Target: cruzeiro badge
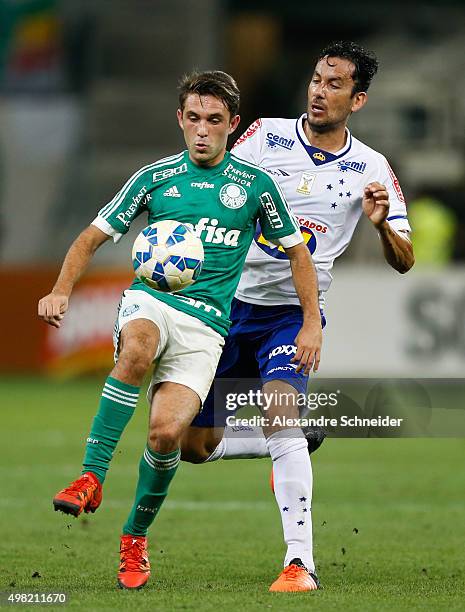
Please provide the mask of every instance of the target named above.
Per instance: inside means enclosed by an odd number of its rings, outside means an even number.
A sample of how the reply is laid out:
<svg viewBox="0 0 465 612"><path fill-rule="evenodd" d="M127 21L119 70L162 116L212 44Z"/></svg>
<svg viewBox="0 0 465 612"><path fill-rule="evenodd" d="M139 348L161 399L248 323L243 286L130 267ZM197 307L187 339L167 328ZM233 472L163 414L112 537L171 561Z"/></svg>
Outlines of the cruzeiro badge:
<svg viewBox="0 0 465 612"><path fill-rule="evenodd" d="M228 208L233 209L237 209L242 207L246 203L247 199L247 193L245 189L241 186L233 183L229 183L224 185L221 189L219 193L219 197L222 204Z"/></svg>
<svg viewBox="0 0 465 612"><path fill-rule="evenodd" d="M308 172L303 172L298 186L296 191L303 194L308 195L310 194L316 175Z"/></svg>

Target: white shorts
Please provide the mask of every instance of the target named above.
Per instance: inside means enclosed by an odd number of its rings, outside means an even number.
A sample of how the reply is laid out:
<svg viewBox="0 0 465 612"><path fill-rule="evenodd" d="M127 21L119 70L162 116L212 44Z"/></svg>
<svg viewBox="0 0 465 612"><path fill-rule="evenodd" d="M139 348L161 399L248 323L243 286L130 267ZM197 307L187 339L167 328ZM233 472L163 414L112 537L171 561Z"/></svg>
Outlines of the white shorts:
<svg viewBox="0 0 465 612"><path fill-rule="evenodd" d="M136 319L148 319L158 327L160 332L160 342L154 359L155 367L147 395L150 404L152 399L154 386L162 382L170 381L190 387L198 396L203 404L212 383L225 340L220 334L198 319L172 307L141 290L125 290L119 308L114 332L115 360L117 360L119 336L125 324Z"/></svg>

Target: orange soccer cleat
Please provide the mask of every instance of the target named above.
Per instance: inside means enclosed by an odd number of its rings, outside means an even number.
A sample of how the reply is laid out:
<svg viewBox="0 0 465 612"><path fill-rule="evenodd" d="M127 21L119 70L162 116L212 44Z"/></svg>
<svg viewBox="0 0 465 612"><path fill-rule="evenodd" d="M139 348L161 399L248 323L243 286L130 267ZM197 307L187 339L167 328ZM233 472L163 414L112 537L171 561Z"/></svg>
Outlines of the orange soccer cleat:
<svg viewBox="0 0 465 612"><path fill-rule="evenodd" d="M66 514L71 514L76 517L83 511L87 513L96 511L102 500L102 486L95 475L91 472L87 472L73 482L66 488L60 491L53 499L53 503L55 511L61 511Z"/></svg>
<svg viewBox="0 0 465 612"><path fill-rule="evenodd" d="M296 558L292 560L288 566L286 566L277 579L269 588L269 592L299 592L317 590L320 586L317 576L313 573L309 572L304 565L301 560Z"/></svg>
<svg viewBox="0 0 465 612"><path fill-rule="evenodd" d="M120 547L120 566L118 576L118 583L120 588L131 589L140 589L145 585L150 576L150 564L147 549L147 538L143 536L126 535L122 535Z"/></svg>

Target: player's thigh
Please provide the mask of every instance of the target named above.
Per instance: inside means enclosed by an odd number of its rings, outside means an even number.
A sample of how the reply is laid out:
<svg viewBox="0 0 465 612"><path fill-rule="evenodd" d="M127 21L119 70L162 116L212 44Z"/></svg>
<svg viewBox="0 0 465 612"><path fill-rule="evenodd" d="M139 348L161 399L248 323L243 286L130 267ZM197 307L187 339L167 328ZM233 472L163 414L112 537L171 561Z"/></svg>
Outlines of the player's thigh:
<svg viewBox="0 0 465 612"><path fill-rule="evenodd" d="M119 307L114 332L115 360L116 362L122 352L133 352L151 355L151 360L155 359L163 349L167 341L168 331L161 307L161 302L144 291L136 290L126 290L123 294Z"/></svg>
<svg viewBox="0 0 465 612"><path fill-rule="evenodd" d="M304 371L296 372L297 365L291 361L296 354L297 348L294 341L301 328L303 320L300 310L297 310L283 321L278 321L275 327L263 338L257 351L257 360L259 364L261 378L263 385L276 381L282 381L293 388L299 393L306 393L309 376L302 373Z"/></svg>
<svg viewBox="0 0 465 612"><path fill-rule="evenodd" d="M182 437L181 446L181 459L193 463L202 463L211 455L221 441L224 431L224 427L200 427L191 425L185 432Z"/></svg>
<svg viewBox="0 0 465 612"><path fill-rule="evenodd" d="M201 411L192 422L192 426L200 428L215 428L224 429L227 422L227 417L234 413L228 408L227 395L232 394L239 394L245 390L244 384L249 388L251 384L256 388L260 388L258 366L255 355L256 342L249 339L241 338L232 334L227 338L213 383L205 400ZM257 383L255 386L253 380Z"/></svg>
<svg viewBox="0 0 465 612"><path fill-rule="evenodd" d="M192 418L199 410L206 397L211 386L224 344L224 338L213 329L198 319L173 308L166 304L162 304L164 315L169 331L167 342L155 365L151 382L148 393L149 402L151 402L154 390L162 383L169 382L185 386L197 394L199 400L197 409Z"/></svg>

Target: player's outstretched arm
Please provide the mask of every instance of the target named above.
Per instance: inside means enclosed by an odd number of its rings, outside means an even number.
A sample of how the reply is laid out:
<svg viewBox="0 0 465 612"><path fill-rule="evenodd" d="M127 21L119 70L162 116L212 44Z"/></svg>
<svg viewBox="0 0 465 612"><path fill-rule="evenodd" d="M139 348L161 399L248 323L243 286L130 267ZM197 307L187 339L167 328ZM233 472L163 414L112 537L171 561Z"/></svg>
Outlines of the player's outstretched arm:
<svg viewBox="0 0 465 612"><path fill-rule="evenodd" d="M285 249L290 261L293 280L302 308L304 317L303 325L295 340L297 351L291 361L298 363L297 372L304 368L304 374L308 374L312 368L316 372L319 368L322 340L321 318L318 299L318 283L316 271L308 249L303 242L293 247Z"/></svg>
<svg viewBox="0 0 465 612"><path fill-rule="evenodd" d="M68 308L68 300L74 286L77 281L85 270L89 262L97 249L110 237L95 226L90 225L78 236L69 249L66 255L58 278L51 292L40 300L38 306L38 316L47 323L57 328L61 327L61 321Z"/></svg>
<svg viewBox="0 0 465 612"><path fill-rule="evenodd" d="M382 242L385 259L394 269L401 273L406 273L414 265L414 256L412 244L406 232L405 238L400 234L392 229L387 220L389 212L389 195L385 186L378 182L374 182L367 185L364 190L363 203L363 208L364 212L378 231Z"/></svg>

